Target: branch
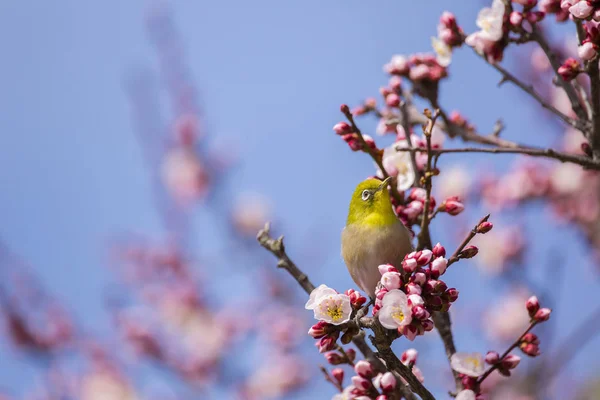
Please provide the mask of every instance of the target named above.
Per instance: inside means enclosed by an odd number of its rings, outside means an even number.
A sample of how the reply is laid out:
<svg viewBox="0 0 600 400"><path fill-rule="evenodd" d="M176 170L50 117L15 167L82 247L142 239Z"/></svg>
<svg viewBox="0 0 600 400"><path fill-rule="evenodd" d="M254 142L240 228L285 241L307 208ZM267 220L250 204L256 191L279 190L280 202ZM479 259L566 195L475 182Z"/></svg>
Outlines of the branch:
<svg viewBox="0 0 600 400"><path fill-rule="evenodd" d="M488 221L490 214L485 215L469 233L453 254L448 260L447 268L448 267L460 259L460 254L464 249L477 234L477 228L484 222Z"/></svg>
<svg viewBox="0 0 600 400"><path fill-rule="evenodd" d="M568 162L580 165L587 169L596 170L600 170L600 161L595 160L585 156L564 153L551 149L544 149L538 148L521 146L523 147L504 148L500 147L494 148L479 148L475 147L465 148L443 149L432 149L431 153L437 156L446 153L498 153L521 154L529 155L535 157L539 157L555 159L562 162ZM402 151L423 152L423 149L419 149L397 148L397 151Z"/></svg>
<svg viewBox="0 0 600 400"><path fill-rule="evenodd" d="M370 326L376 337L371 339L379 352L377 356L364 340L364 334L357 334L352 340L355 345L369 361L373 362L376 369L384 371L389 369L397 374L405 380L409 385L412 391L417 394L424 400L436 400L433 396L414 375L410 369L400 362L389 346L391 343L387 337L385 330L379 323L378 320L365 318L365 321L371 321ZM295 264L286 254L282 236L277 239L270 238L270 224L266 223L264 228L258 232L257 239L261 246L273 254L278 260L277 266L286 270L299 284L304 290L309 295L315 287L308 278ZM415 398L409 393L403 395L408 398ZM378 355L385 361L385 367L379 359ZM401 381L397 383L401 386Z"/></svg>
<svg viewBox="0 0 600 400"><path fill-rule="evenodd" d="M598 56L596 58L588 62L586 66L586 71L590 78L591 106L591 113L592 129L590 137L589 137L594 159L600 159L600 72L598 62Z"/></svg>

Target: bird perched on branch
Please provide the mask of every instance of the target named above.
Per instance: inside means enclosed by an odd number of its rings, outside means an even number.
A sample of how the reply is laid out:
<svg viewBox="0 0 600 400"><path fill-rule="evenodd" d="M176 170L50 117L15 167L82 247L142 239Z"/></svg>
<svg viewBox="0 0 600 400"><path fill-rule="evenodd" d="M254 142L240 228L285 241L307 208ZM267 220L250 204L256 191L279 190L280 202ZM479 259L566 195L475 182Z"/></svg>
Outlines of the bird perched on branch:
<svg viewBox="0 0 600 400"><path fill-rule="evenodd" d="M375 288L381 277L378 266L382 264L391 264L400 269L405 255L413 250L409 231L394 213L387 187L391 179L389 177L383 181L373 178L368 179L358 184L351 198L346 225L342 232L341 241L341 253L350 274L357 285L372 298L374 298Z"/></svg>

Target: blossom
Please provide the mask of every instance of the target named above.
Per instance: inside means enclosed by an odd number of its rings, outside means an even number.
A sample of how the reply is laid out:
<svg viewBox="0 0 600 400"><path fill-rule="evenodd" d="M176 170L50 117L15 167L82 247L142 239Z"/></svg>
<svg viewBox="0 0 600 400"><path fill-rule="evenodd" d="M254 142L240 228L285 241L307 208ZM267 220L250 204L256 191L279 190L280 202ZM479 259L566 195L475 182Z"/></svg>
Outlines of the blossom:
<svg viewBox="0 0 600 400"><path fill-rule="evenodd" d="M581 19L585 19L589 17L594 11L594 5L591 4L591 2L585 0L583 1L579 1L571 6L569 8L569 12L576 18Z"/></svg>
<svg viewBox="0 0 600 400"><path fill-rule="evenodd" d="M385 294L382 301L382 307L378 314L380 323L386 328L391 329L395 329L410 324L412 319L411 312L406 294L400 290L394 289Z"/></svg>
<svg viewBox="0 0 600 400"><path fill-rule="evenodd" d="M401 152L396 149L398 142L384 149L382 161L382 164L385 170L388 175L396 178L397 182L397 190L401 192L406 190L413 185L415 178L415 173L409 152Z"/></svg>
<svg viewBox="0 0 600 400"><path fill-rule="evenodd" d="M459 373L472 377L478 377L483 374L485 369L484 360L481 354L476 352L474 353L458 352L453 354L451 358L451 365L452 369Z"/></svg>
<svg viewBox="0 0 600 400"><path fill-rule="evenodd" d="M402 283L400 274L397 272L387 272L383 274L381 279L381 283L385 288L389 290L398 289L401 287Z"/></svg>
<svg viewBox="0 0 600 400"><path fill-rule="evenodd" d="M494 41L499 41L503 35L503 23L505 11L505 5L503 0L493 0L492 6L484 8L479 12L476 22L477 26L482 29L479 34L483 39Z"/></svg>
<svg viewBox="0 0 600 400"><path fill-rule="evenodd" d="M468 390L463 390L457 394L455 400L475 400L476 398L475 392L467 389Z"/></svg>
<svg viewBox="0 0 600 400"><path fill-rule="evenodd" d="M388 392L392 390L396 387L396 380L391 372L387 372L383 374L378 374L373 380L374 387L381 390L384 392Z"/></svg>
<svg viewBox="0 0 600 400"><path fill-rule="evenodd" d="M310 294L309 299L305 305L305 309L313 310L317 306L319 298L324 297L322 296L337 294L335 290L326 286L325 284L321 284L321 285L314 289Z"/></svg>
<svg viewBox="0 0 600 400"><path fill-rule="evenodd" d="M342 294L331 294L319 298L317 301L317 305L314 309L314 315L316 319L330 323L334 325L339 325L346 322L350 319L350 315L352 311L352 308L349 296Z"/></svg>
<svg viewBox="0 0 600 400"><path fill-rule="evenodd" d="M431 41L433 49L436 54L436 60L441 66L446 67L451 63L452 55L452 51L451 47L447 45L444 41L436 37L431 37Z"/></svg>
<svg viewBox="0 0 600 400"><path fill-rule="evenodd" d="M403 75L408 74L410 67L408 60L405 56L401 55L393 55L389 63L384 66L384 71L390 74Z"/></svg>

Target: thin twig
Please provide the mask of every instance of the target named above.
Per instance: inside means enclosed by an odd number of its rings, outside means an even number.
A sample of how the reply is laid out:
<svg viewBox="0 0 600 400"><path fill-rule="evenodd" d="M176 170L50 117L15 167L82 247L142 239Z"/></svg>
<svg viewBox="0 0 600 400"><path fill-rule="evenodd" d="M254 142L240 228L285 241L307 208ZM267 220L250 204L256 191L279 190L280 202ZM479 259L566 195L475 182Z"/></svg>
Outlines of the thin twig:
<svg viewBox="0 0 600 400"><path fill-rule="evenodd" d="M429 119L428 125L424 128L424 134L426 139L427 151L427 162L425 172L422 179L426 192L426 197L424 205L424 212L422 218L420 231L418 237L418 250L421 250L425 248L431 248L431 239L429 233L429 210L431 202L432 180L433 173L432 168L432 156L431 135L437 119L440 114L439 109L436 109L433 114Z"/></svg>
<svg viewBox="0 0 600 400"><path fill-rule="evenodd" d="M499 153L520 154L524 154L536 157L540 157L554 159L563 162L568 162L580 165L587 169L596 170L600 170L600 161L595 160L586 156L569 154L560 152L553 149L546 149L530 147L526 147L504 148L500 147L494 148L488 148L468 147L470 148L432 149L431 153L436 156L446 153ZM402 148L398 147L396 151L407 151L422 152L424 149L414 149Z"/></svg>

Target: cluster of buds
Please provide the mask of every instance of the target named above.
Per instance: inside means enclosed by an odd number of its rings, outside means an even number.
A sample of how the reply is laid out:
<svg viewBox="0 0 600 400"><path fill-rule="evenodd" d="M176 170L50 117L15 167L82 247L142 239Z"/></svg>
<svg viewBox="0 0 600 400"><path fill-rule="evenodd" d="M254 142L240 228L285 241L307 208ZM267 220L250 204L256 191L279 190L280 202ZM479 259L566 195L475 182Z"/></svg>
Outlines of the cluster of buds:
<svg viewBox="0 0 600 400"><path fill-rule="evenodd" d="M433 329L434 325L430 314L435 311L447 311L450 307L451 303L457 300L459 291L454 288L448 288L445 282L438 278L445 273L449 262L445 257L445 249L438 243L433 250L424 250L408 254L404 259L401 271L388 264L379 266L379 270L382 275L379 288L376 292L376 301L373 310L373 314L378 316L380 322L386 329L397 329L398 333L405 336L412 341L415 337Z"/></svg>
<svg viewBox="0 0 600 400"><path fill-rule="evenodd" d="M532 6L524 5L524 11L512 11L509 16L509 26L511 30L518 32L523 32L523 22L526 21L532 25L541 21L545 17L545 13L541 11L533 11L532 9L535 4L538 0L525 0L520 3L533 4Z"/></svg>
<svg viewBox="0 0 600 400"><path fill-rule="evenodd" d="M393 393L397 386L397 380L391 372L377 373L372 364L364 360L360 360L354 366L354 371L355 375L351 377L351 384L344 388L341 394L334 396L332 400L343 400L351 398L357 400L369 400L373 399L380 400L387 400L392 398ZM343 369L335 368L331 373L336 384L341 388L343 387L344 373Z"/></svg>
<svg viewBox="0 0 600 400"><path fill-rule="evenodd" d="M521 359L518 355L509 354L502 358L500 356L497 352L493 351L489 351L485 357L485 362L490 365L495 367L502 375L507 376L511 375L511 370L516 368L519 364ZM468 388L472 388L471 386Z"/></svg>
<svg viewBox="0 0 600 400"><path fill-rule="evenodd" d="M585 61L589 61L593 59L597 56L598 51L598 47L600 43L600 32L596 23L586 23L584 27L586 34L586 36L578 48L578 54L581 59Z"/></svg>
<svg viewBox="0 0 600 400"><path fill-rule="evenodd" d="M398 205L395 210L397 215L407 227L418 223L418 219L424 210L426 199L426 191L422 188L413 188L407 198L407 203L404 205ZM429 206L429 212L431 212L435 209L436 203L435 197L431 196Z"/></svg>
<svg viewBox="0 0 600 400"><path fill-rule="evenodd" d="M335 124L333 128L334 132L342 138L348 145L352 151L365 151L369 148L376 149L376 145L372 137L365 134L361 135L360 133L354 131L351 125L346 122L340 122ZM348 105L343 104L340 108L343 113L346 114L350 113Z"/></svg>
<svg viewBox="0 0 600 400"><path fill-rule="evenodd" d="M438 25L438 37L432 37L432 46L437 56L437 61L440 65L445 67L450 64L452 55L452 49L455 47L460 47L464 41L465 37L463 30L458 25L454 14L447 11L442 14L440 18L440 22Z"/></svg>
<svg viewBox="0 0 600 400"><path fill-rule="evenodd" d="M415 54L408 57L400 55L394 55L390 61L384 67L384 71L392 75L405 76L416 82L437 82L446 77L447 75L447 69L439 63L435 56L428 54Z"/></svg>
<svg viewBox="0 0 600 400"><path fill-rule="evenodd" d="M551 313L551 309L547 308L541 308L538 300L536 296L533 296L528 299L526 303L526 307L532 322L536 322L535 323L547 321L549 318Z"/></svg>
<svg viewBox="0 0 600 400"><path fill-rule="evenodd" d="M600 21L600 2L593 0L561 0L561 8L568 11L575 19L588 20Z"/></svg>
<svg viewBox="0 0 600 400"><path fill-rule="evenodd" d="M482 29L467 36L465 43L487 59L491 63L495 63L501 61L503 57L503 52L507 44L506 38L508 31L508 20L506 7L503 0L494 0L491 7L485 8L480 11L476 23Z"/></svg>
<svg viewBox="0 0 600 400"><path fill-rule="evenodd" d="M568 81L572 80L578 76L582 71L581 65L577 59L571 57L566 60L558 69L557 71L563 80Z"/></svg>

